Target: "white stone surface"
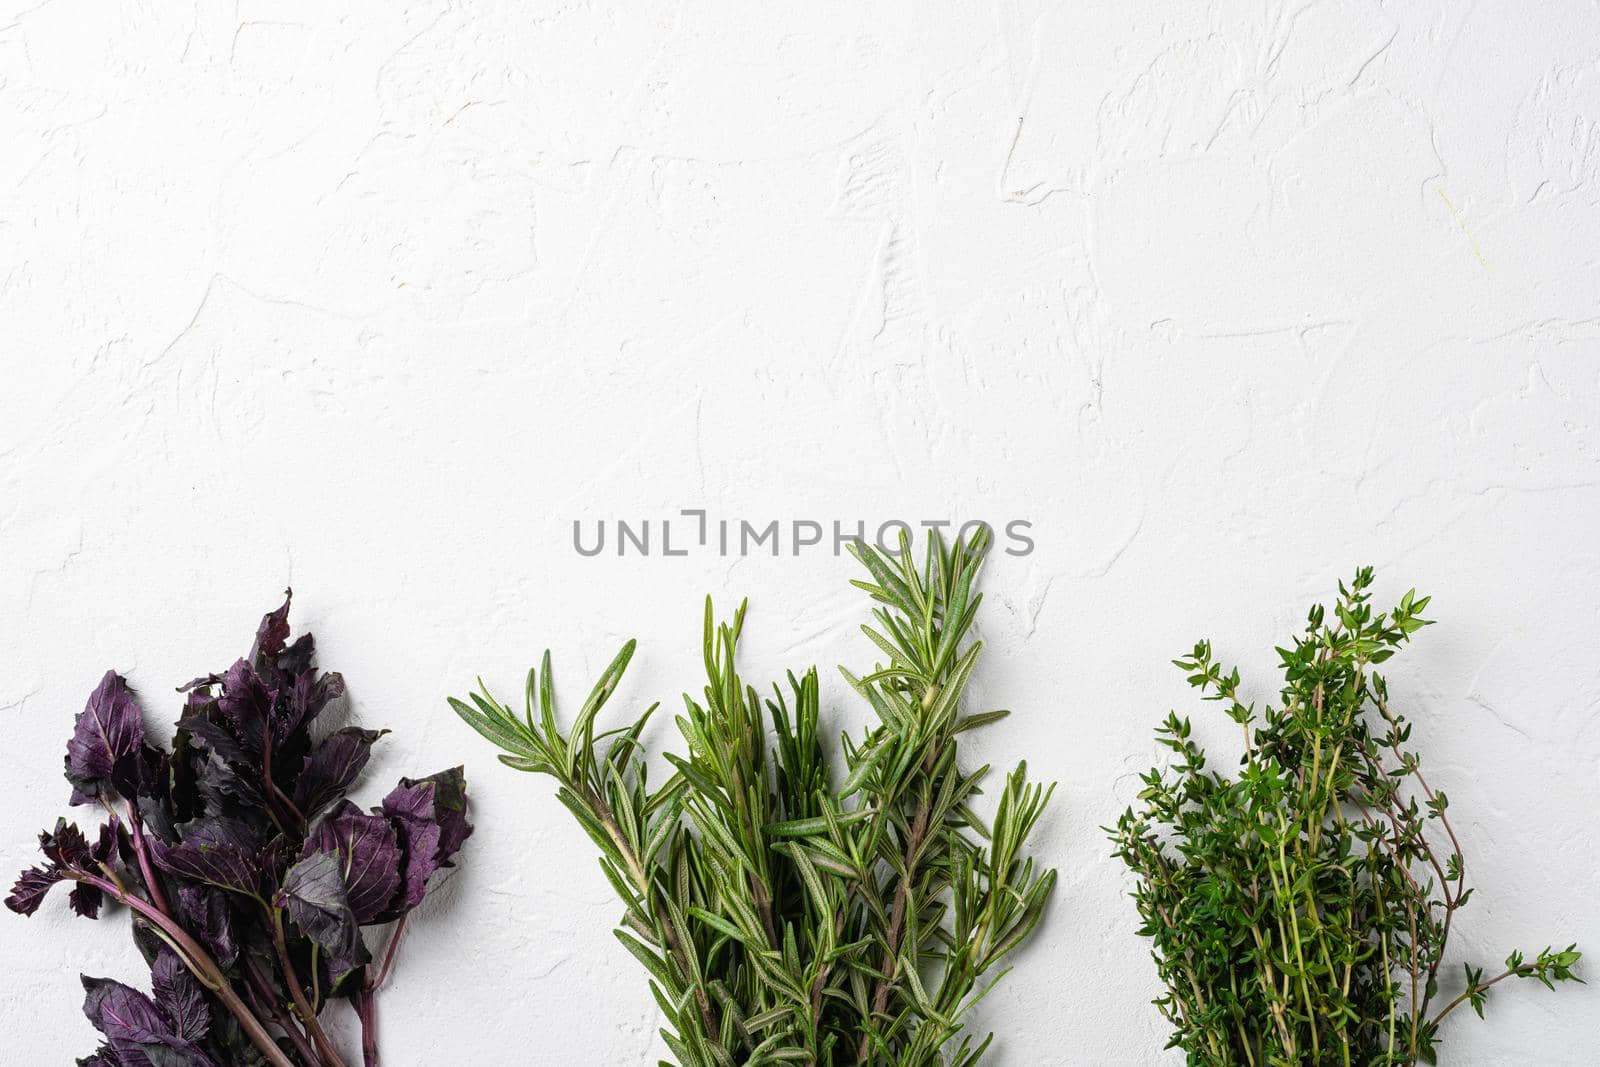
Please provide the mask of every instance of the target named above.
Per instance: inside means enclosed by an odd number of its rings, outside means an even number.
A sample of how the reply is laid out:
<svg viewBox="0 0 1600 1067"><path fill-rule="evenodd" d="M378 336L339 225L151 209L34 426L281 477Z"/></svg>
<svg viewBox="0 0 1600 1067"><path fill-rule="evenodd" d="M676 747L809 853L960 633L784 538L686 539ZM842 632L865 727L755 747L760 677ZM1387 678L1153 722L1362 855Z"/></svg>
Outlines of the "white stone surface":
<svg viewBox="0 0 1600 1067"><path fill-rule="evenodd" d="M642 643L623 709L695 686L700 596L752 597L746 668L870 662L849 562L830 555L580 559L569 543L572 519L660 517L691 506L736 519L1030 518L1038 551L989 570L979 697L1017 711L972 757L1028 763L1062 784L1039 845L1064 874L1048 927L974 1022L1001 1031L995 1065L1166 1065L1153 969L1102 834L1157 754L1150 728L1173 705L1204 715L1166 660L1203 634L1240 662L1258 699L1274 694L1271 648L1357 563L1378 564L1383 592L1431 591L1440 623L1390 666L1436 781L1451 793L1480 895L1454 949L1460 960L1577 939L1600 954L1600 719L1600 5L1579 0L962 3L104 3L31 0L0 3L0 710L5 733L0 865L8 879L66 799L58 767L72 716L106 666L127 672L163 725L177 710L172 686L232 660L286 583L366 723L393 727L367 780L374 796L399 774L467 763L479 822L460 871L416 925L380 1009L388 1063L650 1064L661 1050L642 976L611 940L609 889L545 783L501 768L443 707L479 673L506 690L547 644L572 695L630 634ZM0 915L0 1023L10 1064L61 1064L93 1047L73 973L136 974L125 929L73 920L58 899L31 921ZM1595 986L1550 995L1510 988L1447 1035L1452 1065L1593 1063L1600 1027ZM842 726L865 721L829 670L828 710Z"/></svg>

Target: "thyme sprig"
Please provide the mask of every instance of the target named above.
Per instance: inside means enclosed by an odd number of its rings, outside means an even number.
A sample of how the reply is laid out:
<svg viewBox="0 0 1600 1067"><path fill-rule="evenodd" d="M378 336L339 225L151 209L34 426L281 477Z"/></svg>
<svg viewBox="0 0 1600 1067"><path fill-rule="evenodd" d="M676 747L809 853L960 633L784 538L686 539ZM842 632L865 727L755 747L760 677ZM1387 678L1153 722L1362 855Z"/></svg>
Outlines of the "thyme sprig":
<svg viewBox="0 0 1600 1067"><path fill-rule="evenodd" d="M1447 795L1431 785L1410 745L1412 726L1393 706L1385 679L1374 671L1424 626L1428 598L1409 591L1390 612L1374 612L1371 603L1372 568L1361 568L1331 608L1314 606L1292 648L1277 648L1285 678L1277 708L1241 703L1239 671L1222 665L1204 640L1174 664L1242 730L1244 754L1234 777L1211 771L1207 752L1191 737L1191 721L1171 712L1156 733L1174 757L1169 767L1148 772L1138 801L1108 831L1136 880L1134 896L1166 992L1154 1002L1175 1029L1170 1043L1200 1067L1267 1067L1271 1065L1399 1065L1437 1062L1442 1021L1465 1003L1482 1016L1489 989L1508 978L1531 978L1545 985L1576 979L1577 946L1508 955L1503 970L1491 977L1468 963L1459 994L1446 995L1445 953L1459 915L1473 895Z"/></svg>

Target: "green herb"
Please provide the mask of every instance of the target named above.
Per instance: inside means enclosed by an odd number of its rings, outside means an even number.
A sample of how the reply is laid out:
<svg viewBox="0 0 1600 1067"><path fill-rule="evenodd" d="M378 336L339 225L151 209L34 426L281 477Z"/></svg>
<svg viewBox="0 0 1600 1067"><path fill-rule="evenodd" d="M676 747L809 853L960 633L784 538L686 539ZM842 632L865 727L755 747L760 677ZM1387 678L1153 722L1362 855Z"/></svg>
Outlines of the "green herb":
<svg viewBox="0 0 1600 1067"><path fill-rule="evenodd" d="M874 627L862 627L887 660L865 676L844 675L881 721L860 739L844 738L842 776L832 776L819 729L820 686L814 668L764 699L738 675L735 656L745 612L718 626L707 601L704 628L705 689L676 720L688 754L664 756L674 772L660 788L649 788L642 735L653 708L627 726L602 730L597 720L635 650L628 641L565 730L557 719L548 652L540 669L529 672L521 718L485 691L452 705L463 719L501 749L506 765L556 778L559 798L598 846L602 871L626 906L616 937L645 969L667 1025L663 1038L683 1067L743 1064L977 1064L993 1038L967 1033L962 1019L999 977L994 970L1036 927L1056 877L1022 854L1024 843L1049 799L1049 791L1028 783L1021 765L1004 781L991 828L969 807L988 768L964 771L957 758L957 736L997 721L1004 711L962 715L962 696L982 646L965 641L981 599L972 587L989 538L984 533L966 543L932 539L920 569L903 537L898 556L855 546L871 579L854 582L877 602Z"/></svg>
<svg viewBox="0 0 1600 1067"><path fill-rule="evenodd" d="M1533 978L1546 985L1575 978L1576 946L1526 957L1515 951L1493 977L1468 964L1458 989L1441 970L1453 928L1472 895L1446 795L1431 785L1409 747L1412 726L1392 707L1384 679L1373 671L1423 626L1428 599L1409 591L1391 612L1375 614L1370 604L1371 568L1361 568L1330 611L1313 606L1305 632L1279 654L1286 679L1277 708L1241 704L1239 671L1221 666L1204 640L1175 664L1242 729L1245 754L1233 779L1207 769L1208 755L1191 737L1190 721L1170 713L1157 735L1176 755L1171 767L1146 774L1138 811L1125 811L1112 833L1119 857L1137 874L1136 901L1166 992L1155 1002L1175 1030L1171 1041L1194 1065L1390 1065L1436 1062L1441 1022L1465 1004L1481 1015L1489 988L1508 978Z"/></svg>

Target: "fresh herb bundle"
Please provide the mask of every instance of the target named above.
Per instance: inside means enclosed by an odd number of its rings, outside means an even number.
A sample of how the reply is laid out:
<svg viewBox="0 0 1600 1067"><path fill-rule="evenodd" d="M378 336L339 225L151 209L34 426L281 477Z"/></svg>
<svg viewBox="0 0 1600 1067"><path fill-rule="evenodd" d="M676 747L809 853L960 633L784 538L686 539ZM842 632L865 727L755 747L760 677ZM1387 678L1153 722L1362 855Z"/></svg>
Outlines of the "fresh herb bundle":
<svg viewBox="0 0 1600 1067"><path fill-rule="evenodd" d="M1385 680L1373 671L1430 621L1421 616L1430 599L1408 592L1391 612L1375 614L1369 601L1373 569L1362 568L1329 612L1317 605L1291 648L1278 650L1285 676L1278 708L1241 704L1239 671L1221 666L1204 640L1175 664L1243 730L1244 757L1234 778L1208 770L1208 756L1191 738L1191 722L1170 713L1157 735L1177 756L1170 768L1145 774L1139 809L1125 812L1111 833L1120 858L1136 873L1135 900L1167 993L1154 1002L1175 1028L1171 1042L1195 1065L1395 1065L1436 1062L1441 1022L1465 1004L1481 1015L1489 988L1508 978L1533 978L1546 985L1574 978L1577 948L1510 955L1498 975L1467 964L1461 991L1447 990L1441 970L1453 927L1472 894L1446 794L1430 785L1410 744L1411 724L1391 706Z"/></svg>
<svg viewBox="0 0 1600 1067"><path fill-rule="evenodd" d="M136 944L151 968L152 996L110 979L84 977L86 1013L105 1041L80 1067L343 1067L344 1061L319 1024L320 1010L334 997L351 999L362 1026L364 1063L378 1063L373 995L388 974L408 914L422 901L430 874L447 866L470 832L461 768L401 783L369 814L345 798L383 732L344 727L314 742L310 729L326 706L344 691L340 674L318 674L309 633L289 644L288 598L263 619L250 654L220 675L206 675L182 687L188 694L170 751L147 740L140 710L124 678L108 671L77 720L65 761L73 805L97 805L108 815L93 843L65 818L39 839L47 864L23 872L5 904L22 915L32 915L55 884L73 882L69 903L78 914L95 919L108 899L129 907ZM369 953L363 928L394 923L381 964Z"/></svg>
<svg viewBox="0 0 1600 1067"><path fill-rule="evenodd" d="M962 771L956 753L959 734L994 723L1005 711L961 715L962 696L982 646L965 642L981 598L972 588L988 539L984 533L966 543L933 539L920 569L903 537L898 557L858 544L853 547L871 580L854 582L877 600L876 627L862 627L888 661L863 677L844 675L881 721L861 739L843 741L844 773L835 781L820 737L818 677L813 668L766 701L738 675L735 659L745 611L716 626L708 599L704 627L705 690L676 720L688 754L665 756L674 772L660 788L649 788L642 735L654 706L628 726L597 733L596 719L634 653L630 640L615 657L565 733L557 721L548 652L540 669L529 672L522 717L485 691L451 705L465 721L505 752L499 758L511 767L555 777L560 799L598 846L602 871L626 906L616 937L645 968L668 1028L662 1036L683 1067L778 1064L975 1065L993 1040L964 1032L963 1016L994 983L980 981L1030 934L1039 919L1056 878L1022 853L1050 792L1027 782L1022 764L1005 780L991 828L969 806L989 768Z"/></svg>

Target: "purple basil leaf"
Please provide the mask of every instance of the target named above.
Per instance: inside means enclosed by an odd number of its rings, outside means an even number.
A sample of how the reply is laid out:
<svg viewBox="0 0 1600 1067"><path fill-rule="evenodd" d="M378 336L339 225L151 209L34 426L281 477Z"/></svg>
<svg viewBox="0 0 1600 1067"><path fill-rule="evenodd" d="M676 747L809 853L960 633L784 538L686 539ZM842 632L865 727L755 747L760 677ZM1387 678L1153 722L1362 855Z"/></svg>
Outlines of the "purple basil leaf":
<svg viewBox="0 0 1600 1067"><path fill-rule="evenodd" d="M226 1067L265 1067L266 1062L239 1025L231 1013L219 1013L213 1024L212 1032L208 1041L209 1046L215 1050L219 1062Z"/></svg>
<svg viewBox="0 0 1600 1067"><path fill-rule="evenodd" d="M121 1059L113 1049L108 1046L102 1046L93 1056L86 1058L81 1058L76 1061L77 1067L128 1067L125 1061Z"/></svg>
<svg viewBox="0 0 1600 1067"><path fill-rule="evenodd" d="M96 1028L106 1036L115 1050L126 1043L144 1043L171 1036L168 1022L148 996L135 989L110 979L98 979L82 976L82 982L87 993L83 1011Z"/></svg>
<svg viewBox="0 0 1600 1067"><path fill-rule="evenodd" d="M54 831L41 833L39 837L40 849L58 867L82 870L94 867L97 857L80 828L59 818Z"/></svg>
<svg viewBox="0 0 1600 1067"><path fill-rule="evenodd" d="M383 918L392 918L419 905L424 897L428 879L438 868L452 866L452 858L473 830L466 817L465 781L462 769L458 767L418 780L404 778L385 799L381 810L394 823L403 851L403 894Z"/></svg>
<svg viewBox="0 0 1600 1067"><path fill-rule="evenodd" d="M329 703L343 694L345 689L342 677L339 673L329 673L319 676L308 668L295 675L280 696L282 702L274 720L274 735L281 743L289 741L296 733L307 729ZM310 640L308 634L302 641Z"/></svg>
<svg viewBox="0 0 1600 1067"><path fill-rule="evenodd" d="M171 752L166 761L168 773L167 789L162 797L140 797L141 812L148 827L169 841L177 839L176 824L187 822L204 814L204 800L198 781L207 755L195 745L192 735L182 728L175 732ZM144 807L151 801L157 802L165 809L159 819L144 813Z"/></svg>
<svg viewBox="0 0 1600 1067"><path fill-rule="evenodd" d="M179 828L182 839L185 844L213 846L226 846L251 854L258 852L262 844L260 836L250 825L239 820L221 817L204 817L185 824Z"/></svg>
<svg viewBox="0 0 1600 1067"><path fill-rule="evenodd" d="M232 763L247 764L252 758L223 718L215 702L197 707L191 707L179 721L179 728L197 743L199 747Z"/></svg>
<svg viewBox="0 0 1600 1067"><path fill-rule="evenodd" d="M152 990L154 999L171 1026L171 1032L180 1039L196 1042L204 1039L210 1027L210 1011L199 983L173 950L164 946L152 967Z"/></svg>
<svg viewBox="0 0 1600 1067"><path fill-rule="evenodd" d="M435 858L438 854L442 831L437 823L414 820L396 820L396 825L404 846L403 894L384 918L392 919L420 905L426 894L428 879L442 866Z"/></svg>
<svg viewBox="0 0 1600 1067"><path fill-rule="evenodd" d="M35 867L26 869L19 875L4 903L9 910L24 916L31 916L37 911L50 890L64 878L54 866L47 868Z"/></svg>
<svg viewBox="0 0 1600 1067"><path fill-rule="evenodd" d="M184 884L177 889L177 904L183 926L197 936L218 962L225 965L233 962L238 956L239 946L232 909L226 893L211 886L200 884Z"/></svg>
<svg viewBox="0 0 1600 1067"><path fill-rule="evenodd" d="M118 982L84 976L82 980L87 992L84 1007L85 1014L105 1037L114 1060L105 1061L106 1049L98 1053L103 1062L111 1062L124 1067L216 1067L215 1061L196 1045L173 1032L169 1019L147 995Z"/></svg>
<svg viewBox="0 0 1600 1067"><path fill-rule="evenodd" d="M246 895L260 896L262 880L259 848L250 831L241 824L221 818L205 818L183 827L183 840L176 846L157 839L148 842L156 865L169 873Z"/></svg>
<svg viewBox="0 0 1600 1067"><path fill-rule="evenodd" d="M367 764L372 744L388 730L370 731L348 726L328 736L306 758L296 784L293 798L296 805L305 816L312 817L330 802L342 796Z"/></svg>
<svg viewBox="0 0 1600 1067"><path fill-rule="evenodd" d="M243 770L236 765L228 762L213 752L199 768L198 791L204 801L206 814L214 815L238 806L259 813L266 812L265 801L261 789L259 771Z"/></svg>
<svg viewBox="0 0 1600 1067"><path fill-rule="evenodd" d="M85 869L96 870L110 865L119 852L119 847L123 842L117 824L109 821L101 826L97 842L89 851L88 857L82 861ZM69 896L69 903L73 911L81 916L93 919L97 918L104 899L103 891L97 886L81 882L74 887Z"/></svg>
<svg viewBox="0 0 1600 1067"><path fill-rule="evenodd" d="M341 994L350 988L347 984L354 978L364 976L363 968L371 962L371 955L367 952L364 942L358 938L355 951L344 957L324 956L324 985L331 995Z"/></svg>
<svg viewBox="0 0 1600 1067"><path fill-rule="evenodd" d="M102 824L97 841L91 850L91 855L97 864L109 865L118 854L120 846L125 843L126 835L122 833L119 823L108 820L105 824Z"/></svg>
<svg viewBox="0 0 1600 1067"><path fill-rule="evenodd" d="M188 757L194 792L203 799L208 810L215 810L227 803L227 797L234 797L247 806L260 808L262 804L260 785L262 778L260 737L253 745L241 742L215 702L196 705L191 697L190 707L180 720L175 745Z"/></svg>
<svg viewBox="0 0 1600 1067"><path fill-rule="evenodd" d="M78 883L69 894L69 905L76 914L91 919L97 919L105 894L96 886L84 883Z"/></svg>
<svg viewBox="0 0 1600 1067"><path fill-rule="evenodd" d="M359 939L357 924L349 905L339 857L333 852L317 852L308 856L290 868L274 901L276 906L285 908L303 934L315 942L335 958L349 957L354 953Z"/></svg>
<svg viewBox="0 0 1600 1067"><path fill-rule="evenodd" d="M203 702L210 699L207 692L210 687L220 682L222 678L214 673L197 677L177 688L177 692L189 694L189 703Z"/></svg>
<svg viewBox="0 0 1600 1067"><path fill-rule="evenodd" d="M249 663L242 659L232 666L223 678L221 695L216 699L215 712L228 726L232 736L251 762L259 764L265 747L271 706L271 695ZM241 758L234 762L246 762Z"/></svg>
<svg viewBox="0 0 1600 1067"><path fill-rule="evenodd" d="M347 799L317 818L308 832L302 856L320 853L336 855L345 887L347 905L358 924L370 923L383 913L399 891L401 883L401 853L394 829L387 818L362 812Z"/></svg>
<svg viewBox="0 0 1600 1067"><path fill-rule="evenodd" d="M283 651L290 632L288 614L292 600L292 590L286 588L284 602L279 608L266 614L259 625L248 659L260 669L274 662Z"/></svg>
<svg viewBox="0 0 1600 1067"><path fill-rule="evenodd" d="M76 721L73 737L69 740L65 764L67 777L74 787L74 801L79 802L98 797L109 786L120 762L128 760L138 754L144 742L142 717L124 678L108 670Z"/></svg>
<svg viewBox="0 0 1600 1067"><path fill-rule="evenodd" d="M264 793L269 697L254 681L242 659L229 671L230 687L221 697L213 696L208 689L191 693L174 738L176 799L193 814L196 807L204 815L253 813L266 823L268 811Z"/></svg>
<svg viewBox="0 0 1600 1067"><path fill-rule="evenodd" d="M167 1037L159 1040L141 1044L124 1053L126 1067L216 1067L216 1062L196 1045L178 1038Z"/></svg>
<svg viewBox="0 0 1600 1067"><path fill-rule="evenodd" d="M166 794L169 778L168 757L164 750L142 741L137 751L117 761L111 779L112 786L123 798L135 801L146 796L160 796Z"/></svg>
<svg viewBox="0 0 1600 1067"><path fill-rule="evenodd" d="M101 867L112 862L118 843L117 833L109 822L102 827L96 844L91 846L79 827L59 818L55 829L39 834L39 847L49 862L47 866L30 868L22 871L5 903L10 910L26 916L34 914L51 888L56 884L71 877L74 872L100 873ZM101 900L100 890L80 884L74 888L70 903L77 913L93 918L97 915Z"/></svg>
<svg viewBox="0 0 1600 1067"><path fill-rule="evenodd" d="M309 667L315 656L315 644L313 636L308 633L297 639L277 656L274 665L279 672L292 676L305 672Z"/></svg>
<svg viewBox="0 0 1600 1067"><path fill-rule="evenodd" d="M385 799L382 806L384 814L397 819L421 819L437 823L441 829L441 839L436 860L441 865L447 865L473 831L467 817L466 785L463 768L459 766L419 779L403 778Z"/></svg>
<svg viewBox="0 0 1600 1067"><path fill-rule="evenodd" d="M152 836L168 842L175 842L178 838L177 825L172 807L165 799L151 796L144 796L137 799L137 813L147 836Z"/></svg>

